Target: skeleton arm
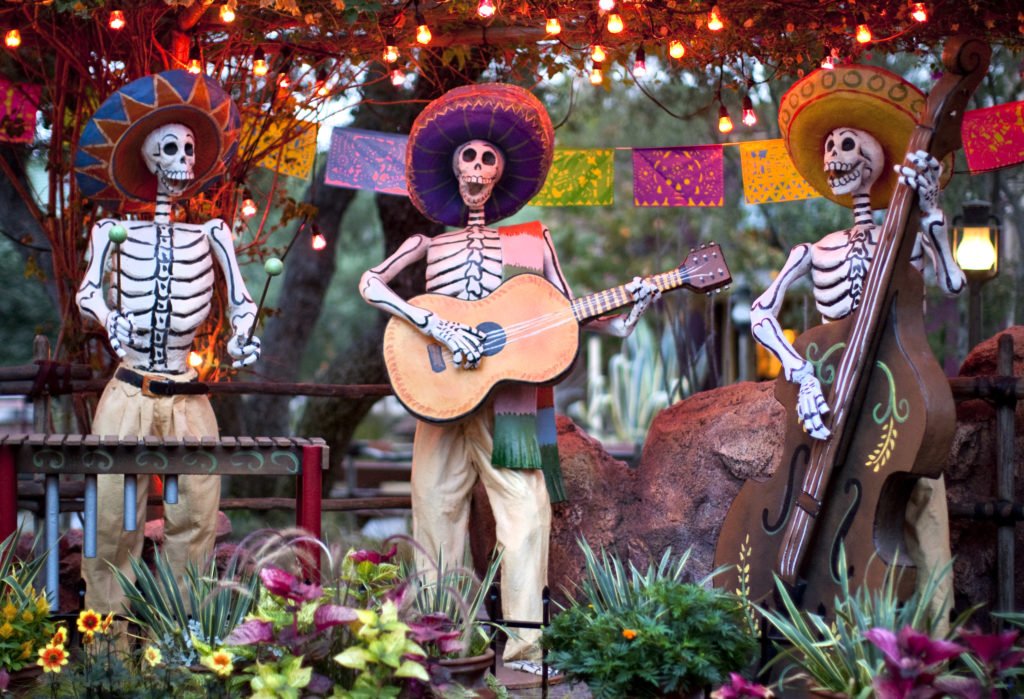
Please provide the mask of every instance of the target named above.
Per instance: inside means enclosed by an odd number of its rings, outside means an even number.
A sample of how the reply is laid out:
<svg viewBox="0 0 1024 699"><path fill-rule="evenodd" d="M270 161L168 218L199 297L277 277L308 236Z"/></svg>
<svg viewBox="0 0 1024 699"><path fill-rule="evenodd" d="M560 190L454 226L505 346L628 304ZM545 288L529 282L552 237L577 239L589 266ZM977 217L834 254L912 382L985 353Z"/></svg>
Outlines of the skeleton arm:
<svg viewBox="0 0 1024 699"><path fill-rule="evenodd" d="M119 222L111 219L103 219L95 224L91 231L89 247L90 260L76 296L76 302L80 309L99 323L106 330L111 347L120 358L126 356L125 346L129 344L134 327L130 315L126 317L116 309L111 309L104 300L103 285L104 266L113 245L108 232Z"/></svg>
<svg viewBox="0 0 1024 699"><path fill-rule="evenodd" d="M653 301L660 299L661 291L651 283L639 277L635 278L625 286L632 297L633 305L628 314L620 314L596 318L582 326L587 330L622 338L627 337L633 330L636 324ZM544 230L545 242L545 254L544 271L545 277L569 298L573 298L572 294L562 272L555 253L549 230L545 226Z"/></svg>
<svg viewBox="0 0 1024 699"><path fill-rule="evenodd" d="M824 398L820 383L814 373L813 366L801 357L785 337L777 318L782 306L785 291L798 279L810 270L812 259L812 247L806 243L794 247L781 271L765 292L754 301L751 310L751 330L754 338L780 361L785 379L800 386L796 408L798 417L806 430L811 436L820 439L828 438L830 431L823 424L822 417L830 410Z"/></svg>
<svg viewBox="0 0 1024 699"><path fill-rule="evenodd" d="M425 235L414 235L409 238L389 257L379 265L366 271L361 278L359 288L362 298L372 305L390 314L404 319L423 333L438 340L452 351L454 365L466 368L476 368L482 357L482 346L485 336L476 329L460 323L443 319L432 312L407 303L387 285L397 274L410 265L424 258L431 242Z"/></svg>
<svg viewBox="0 0 1024 699"><path fill-rule="evenodd" d="M223 220L214 219L204 224L205 231L210 238L214 254L220 265L227 284L228 312L233 333L227 347L228 352L235 360L232 365L236 368L252 364L258 359L260 352L260 338L249 336L256 322L257 307L248 292L236 258L233 240L230 230Z"/></svg>
<svg viewBox="0 0 1024 699"><path fill-rule="evenodd" d="M958 294L966 284L966 277L953 256L949 245L946 218L938 203L942 165L939 161L925 151L918 151L907 156L906 164L893 167L899 175L900 183L908 186L917 191L920 211L921 229L924 234L918 241L923 243L931 258L935 268L937 283L945 293L951 295Z"/></svg>

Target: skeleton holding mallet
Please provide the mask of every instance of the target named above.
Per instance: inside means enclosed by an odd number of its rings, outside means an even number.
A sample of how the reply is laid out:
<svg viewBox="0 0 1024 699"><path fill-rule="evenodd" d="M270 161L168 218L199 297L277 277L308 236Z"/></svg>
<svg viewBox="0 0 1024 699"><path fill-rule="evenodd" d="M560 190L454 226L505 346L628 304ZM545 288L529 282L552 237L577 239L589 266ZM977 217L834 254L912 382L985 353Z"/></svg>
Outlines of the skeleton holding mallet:
<svg viewBox="0 0 1024 699"><path fill-rule="evenodd" d="M104 328L121 364L103 392L92 423L93 434L171 437L218 437L217 423L203 385L196 383L197 371L186 362L197 332L210 311L217 264L227 284L228 317L233 332L227 348L237 368L259 359L260 339L250 336L258 311L245 286L235 255L230 226L218 218L195 224L172 220L172 200L191 197L222 174L235 153L240 122L239 113L227 94L211 79L179 70L147 76L122 87L101 105L83 132L75 163L80 188L87 197L112 209L139 210L156 203L153 221L101 219L91 229L88 264L76 298L80 309ZM108 563L130 576L129 557L141 555L148 483L145 479L135 489L135 518L124 519L124 488L132 479L116 475L99 475L97 557L82 559L87 608L119 612L125 599ZM218 475L181 475L175 504L170 496L164 508L164 552L173 570L181 577L188 559L201 564L213 551L221 483ZM112 288L104 292L104 280L108 266L114 266Z"/></svg>

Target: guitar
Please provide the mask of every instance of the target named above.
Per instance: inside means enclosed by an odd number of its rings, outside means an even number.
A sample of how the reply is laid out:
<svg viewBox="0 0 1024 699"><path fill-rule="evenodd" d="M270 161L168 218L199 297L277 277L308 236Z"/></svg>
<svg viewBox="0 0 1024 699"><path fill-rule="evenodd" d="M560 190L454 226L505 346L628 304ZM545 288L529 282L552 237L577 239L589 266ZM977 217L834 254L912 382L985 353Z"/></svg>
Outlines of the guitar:
<svg viewBox="0 0 1024 699"><path fill-rule="evenodd" d="M483 357L477 369L461 370L452 363L450 350L400 317L393 317L385 329L383 349L385 362L396 398L415 416L431 422L454 421L475 411L496 385L507 380L541 385L555 382L572 367L579 349L579 325L632 302L632 297L623 285L575 299L568 299L546 279L536 274L520 274L507 280L488 296L472 302L438 294L424 294L409 300L412 305L433 311L440 317L473 326L485 334ZM692 252L678 268L646 279L663 292L681 287L709 293L731 283L731 276L718 244L710 244Z"/></svg>

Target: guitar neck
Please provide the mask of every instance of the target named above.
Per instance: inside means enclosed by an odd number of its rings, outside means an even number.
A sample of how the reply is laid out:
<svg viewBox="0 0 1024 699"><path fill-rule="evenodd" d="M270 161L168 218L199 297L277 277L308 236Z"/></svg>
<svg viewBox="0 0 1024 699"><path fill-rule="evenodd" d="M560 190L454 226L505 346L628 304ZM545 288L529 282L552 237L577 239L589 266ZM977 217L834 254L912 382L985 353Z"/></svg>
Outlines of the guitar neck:
<svg viewBox="0 0 1024 699"><path fill-rule="evenodd" d="M570 305L573 315L578 323L583 323L624 306L633 302L633 297L623 284L603 291L593 293L573 300ZM676 269L646 278L662 292L673 290L686 284L690 277L688 273L680 269Z"/></svg>

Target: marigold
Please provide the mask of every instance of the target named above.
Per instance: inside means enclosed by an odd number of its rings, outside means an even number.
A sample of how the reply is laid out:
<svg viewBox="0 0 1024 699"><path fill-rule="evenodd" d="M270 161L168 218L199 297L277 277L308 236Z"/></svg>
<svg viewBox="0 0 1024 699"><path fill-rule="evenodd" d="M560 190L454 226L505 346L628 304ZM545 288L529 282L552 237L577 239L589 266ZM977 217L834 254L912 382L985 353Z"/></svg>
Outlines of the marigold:
<svg viewBox="0 0 1024 699"><path fill-rule="evenodd" d="M201 663L205 666L211 669L217 674L221 676L229 676L233 671L232 655L228 652L223 650L218 650L205 657L202 658Z"/></svg>
<svg viewBox="0 0 1024 699"><path fill-rule="evenodd" d="M627 628L622 630L622 635L628 640L632 640L638 635L636 631L632 629Z"/></svg>
<svg viewBox="0 0 1024 699"><path fill-rule="evenodd" d="M89 609L82 611L79 615L77 622L77 627L80 632L90 634L96 631L100 628L102 621L100 617L95 611Z"/></svg>
<svg viewBox="0 0 1024 699"><path fill-rule="evenodd" d="M42 667L45 672L59 673L62 666L68 664L68 655L63 646L48 645L39 651L39 658L36 663Z"/></svg>
<svg viewBox="0 0 1024 699"><path fill-rule="evenodd" d="M14 620L18 613L18 609L8 598L8 600L2 611L3 616L5 621L9 622Z"/></svg>
<svg viewBox="0 0 1024 699"><path fill-rule="evenodd" d="M160 650L154 646L149 646L145 649L144 656L144 660L152 667L159 665L162 661L162 655Z"/></svg>

